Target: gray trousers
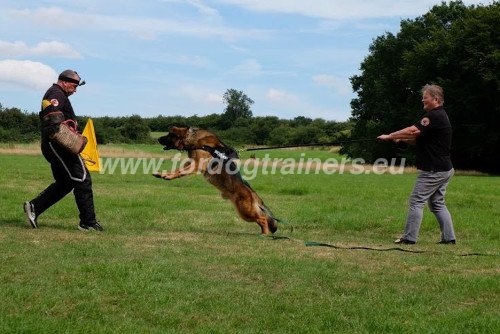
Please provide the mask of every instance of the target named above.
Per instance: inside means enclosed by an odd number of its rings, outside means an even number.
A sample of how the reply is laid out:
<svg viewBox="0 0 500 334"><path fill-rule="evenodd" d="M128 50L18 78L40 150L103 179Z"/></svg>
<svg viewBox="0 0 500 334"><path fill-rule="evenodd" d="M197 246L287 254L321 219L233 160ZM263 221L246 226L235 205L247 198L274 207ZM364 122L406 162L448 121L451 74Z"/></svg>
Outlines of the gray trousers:
<svg viewBox="0 0 500 334"><path fill-rule="evenodd" d="M449 171L441 172L435 172L419 171L416 182L409 200L409 206L407 219L404 233L402 238L412 241L417 241L419 231L423 215L423 209L426 202L428 202L430 211L435 215L439 223L441 234L441 239L446 241L455 240L455 235L451 216L445 204L445 196L446 188L451 178L454 174L454 168Z"/></svg>

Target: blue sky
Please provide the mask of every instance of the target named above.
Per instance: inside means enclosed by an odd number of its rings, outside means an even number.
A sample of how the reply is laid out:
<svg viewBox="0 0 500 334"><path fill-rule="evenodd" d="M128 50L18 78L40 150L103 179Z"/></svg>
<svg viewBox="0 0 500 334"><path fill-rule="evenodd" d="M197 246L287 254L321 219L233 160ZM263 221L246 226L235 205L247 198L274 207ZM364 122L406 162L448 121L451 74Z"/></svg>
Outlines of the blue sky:
<svg viewBox="0 0 500 334"><path fill-rule="evenodd" d="M162 115L205 115L224 112L222 96L227 89L233 88L242 91L255 102L252 106L254 116L275 116L286 119L303 116L344 122L350 115L350 101L355 97L348 78L356 75L373 39L388 32L397 33L401 19L414 18L423 14L440 1L414 0L355 0L347 1L325 0L152 0L135 1L127 0L49 1L0 0L0 103L5 107L16 107L31 112L38 112L42 95L61 71L69 68L78 71L87 82L71 99L77 115L98 116L126 116L137 114L147 118ZM488 4L492 1L464 1L465 4Z"/></svg>

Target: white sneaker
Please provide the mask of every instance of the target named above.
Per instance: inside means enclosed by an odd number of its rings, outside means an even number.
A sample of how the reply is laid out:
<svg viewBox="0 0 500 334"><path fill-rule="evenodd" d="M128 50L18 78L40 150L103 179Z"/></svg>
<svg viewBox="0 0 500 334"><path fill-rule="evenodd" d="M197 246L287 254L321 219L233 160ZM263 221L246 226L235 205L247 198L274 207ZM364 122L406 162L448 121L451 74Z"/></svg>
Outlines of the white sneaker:
<svg viewBox="0 0 500 334"><path fill-rule="evenodd" d="M409 240L401 237L401 238L396 239L394 242L396 244L414 244L417 242Z"/></svg>
<svg viewBox="0 0 500 334"><path fill-rule="evenodd" d="M33 228L38 228L38 226L36 218L37 218L36 215L34 205L30 202L28 201L24 203L24 210L27 223Z"/></svg>

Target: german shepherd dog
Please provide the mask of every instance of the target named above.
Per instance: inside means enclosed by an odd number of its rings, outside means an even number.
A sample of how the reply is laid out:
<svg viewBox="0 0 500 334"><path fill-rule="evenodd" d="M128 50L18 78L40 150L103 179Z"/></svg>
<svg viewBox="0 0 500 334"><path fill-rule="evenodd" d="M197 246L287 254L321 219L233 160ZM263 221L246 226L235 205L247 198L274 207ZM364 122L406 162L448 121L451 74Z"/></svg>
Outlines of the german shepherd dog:
<svg viewBox="0 0 500 334"><path fill-rule="evenodd" d="M159 138L159 143L164 146L164 150L176 149L182 151L187 151L189 160L184 166L170 173L157 173L152 175L166 180L172 180L201 171L206 179L220 191L223 198L231 201L242 219L249 222L255 222L260 226L262 235L277 232L277 219L273 217L272 213L264 204L262 200L246 181L242 179L241 175L232 159L238 158L236 151L222 142L216 135L206 130L190 127L172 127L167 135Z"/></svg>

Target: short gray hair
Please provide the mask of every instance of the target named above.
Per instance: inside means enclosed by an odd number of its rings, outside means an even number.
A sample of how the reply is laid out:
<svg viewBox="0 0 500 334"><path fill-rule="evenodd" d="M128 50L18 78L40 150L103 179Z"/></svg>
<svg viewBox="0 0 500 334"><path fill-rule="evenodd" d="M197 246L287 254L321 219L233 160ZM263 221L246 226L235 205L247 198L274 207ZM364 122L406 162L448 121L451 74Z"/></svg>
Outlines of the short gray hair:
<svg viewBox="0 0 500 334"><path fill-rule="evenodd" d="M430 96L437 99L441 106L442 105L444 104L444 97L443 88L440 86L433 84L425 84L427 85L423 86L421 91L423 95L423 93L428 92Z"/></svg>

